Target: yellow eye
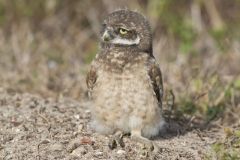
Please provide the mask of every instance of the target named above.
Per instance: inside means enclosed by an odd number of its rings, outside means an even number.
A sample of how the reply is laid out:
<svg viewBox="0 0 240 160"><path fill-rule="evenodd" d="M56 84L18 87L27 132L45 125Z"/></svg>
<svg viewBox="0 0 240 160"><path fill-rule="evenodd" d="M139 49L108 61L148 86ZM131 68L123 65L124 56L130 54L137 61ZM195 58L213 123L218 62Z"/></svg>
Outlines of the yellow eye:
<svg viewBox="0 0 240 160"><path fill-rule="evenodd" d="M119 31L120 34L124 35L128 33L128 30L124 29L125 28L120 28Z"/></svg>

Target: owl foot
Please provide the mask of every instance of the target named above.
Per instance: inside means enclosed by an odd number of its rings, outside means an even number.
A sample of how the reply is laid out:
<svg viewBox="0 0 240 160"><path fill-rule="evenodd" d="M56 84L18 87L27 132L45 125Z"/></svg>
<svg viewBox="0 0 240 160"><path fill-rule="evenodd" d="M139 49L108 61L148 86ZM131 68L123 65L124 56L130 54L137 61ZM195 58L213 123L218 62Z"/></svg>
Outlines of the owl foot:
<svg viewBox="0 0 240 160"><path fill-rule="evenodd" d="M109 144L108 145L110 149L114 149L117 148L118 145L123 148L125 147L125 143L123 141L123 136L126 135L121 132L122 131L117 131L110 139Z"/></svg>
<svg viewBox="0 0 240 160"><path fill-rule="evenodd" d="M145 143L141 149L141 153L140 153L143 158L146 159L154 160L158 159L158 154L160 153L160 149L158 145L153 142L152 143L149 147L148 143L147 146Z"/></svg>
<svg viewBox="0 0 240 160"><path fill-rule="evenodd" d="M143 146L141 150L141 156L145 158L151 159L152 160L156 159L157 155L160 151L160 149L158 145L150 140L146 138L141 136L141 131L133 131L131 136L132 140L133 140L142 144Z"/></svg>

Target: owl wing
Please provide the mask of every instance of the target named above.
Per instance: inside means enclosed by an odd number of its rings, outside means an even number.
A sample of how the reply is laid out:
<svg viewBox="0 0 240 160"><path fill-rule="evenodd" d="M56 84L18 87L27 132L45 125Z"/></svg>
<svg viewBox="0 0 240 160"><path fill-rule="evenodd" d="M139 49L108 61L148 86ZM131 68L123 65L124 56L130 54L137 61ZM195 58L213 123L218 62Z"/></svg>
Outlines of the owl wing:
<svg viewBox="0 0 240 160"><path fill-rule="evenodd" d="M91 91L93 88L97 80L97 71L96 67L95 67L92 65L88 73L87 72L86 82L88 90Z"/></svg>
<svg viewBox="0 0 240 160"><path fill-rule="evenodd" d="M161 71L158 65L155 61L154 59L154 61L152 60L150 64L149 74L153 87L154 91L156 95L160 106L162 105L163 92L163 88L162 77Z"/></svg>

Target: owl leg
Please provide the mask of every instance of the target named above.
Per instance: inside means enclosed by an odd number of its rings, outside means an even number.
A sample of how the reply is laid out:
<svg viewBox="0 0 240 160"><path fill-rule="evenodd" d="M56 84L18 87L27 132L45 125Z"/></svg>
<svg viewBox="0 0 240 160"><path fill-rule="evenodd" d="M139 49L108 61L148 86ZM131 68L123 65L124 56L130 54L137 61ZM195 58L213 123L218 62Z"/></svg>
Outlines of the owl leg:
<svg viewBox="0 0 240 160"><path fill-rule="evenodd" d="M123 141L123 137L125 134L121 131L116 131L114 135L110 138L109 144L108 144L110 149L113 149L117 147L117 144L119 144L122 148L126 146L125 145Z"/></svg>
<svg viewBox="0 0 240 160"><path fill-rule="evenodd" d="M133 130L131 133L131 139L144 145L144 149L147 149L147 152L144 152L143 155L147 157L155 157L158 152L159 152L159 148L158 145L157 145L152 141L146 138L141 135L141 130Z"/></svg>

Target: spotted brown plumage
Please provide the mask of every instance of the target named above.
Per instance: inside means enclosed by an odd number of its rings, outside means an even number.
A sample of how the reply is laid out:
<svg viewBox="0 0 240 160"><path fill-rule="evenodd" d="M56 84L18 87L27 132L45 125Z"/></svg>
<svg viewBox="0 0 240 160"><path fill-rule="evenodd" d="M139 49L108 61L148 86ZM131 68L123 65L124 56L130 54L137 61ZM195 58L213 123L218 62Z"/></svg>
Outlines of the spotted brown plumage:
<svg viewBox="0 0 240 160"><path fill-rule="evenodd" d="M163 87L162 76L161 71L158 65L154 62L153 61L151 67L150 65L149 75L151 79L154 91L156 95L159 102L160 108L162 104L163 92Z"/></svg>
<svg viewBox="0 0 240 160"><path fill-rule="evenodd" d="M133 140L146 144L152 148L153 144L149 139L152 137L157 136L164 123L162 112L162 103L163 89L161 71L152 53L152 35L148 21L139 13L127 10L118 10L108 15L106 19L103 22L101 33L100 50L93 61L87 76L87 84L93 103L91 109L92 119L91 126L95 131L103 134L118 135L119 132L126 133L130 133Z"/></svg>

